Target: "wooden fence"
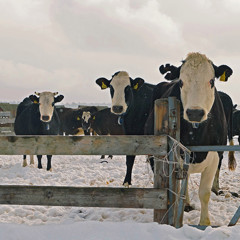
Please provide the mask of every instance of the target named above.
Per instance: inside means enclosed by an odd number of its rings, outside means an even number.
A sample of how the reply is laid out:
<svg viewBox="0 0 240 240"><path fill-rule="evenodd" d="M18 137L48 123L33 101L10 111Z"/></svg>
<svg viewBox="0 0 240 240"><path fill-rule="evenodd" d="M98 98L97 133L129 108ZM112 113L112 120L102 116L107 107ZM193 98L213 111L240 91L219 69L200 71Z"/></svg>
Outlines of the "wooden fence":
<svg viewBox="0 0 240 240"><path fill-rule="evenodd" d="M185 193L187 184L187 174L189 158L186 156L186 164L180 163L179 147L174 152L170 151L175 141L180 139L180 103L174 98L155 100L155 136L48 136L0 136L0 155L89 155L155 155L154 168L154 188L112 188L104 187L100 188L90 187L22 186L4 185L0 186L0 204L35 205L62 206L100 207L129 208L147 208L154 209L154 221L160 223L168 224L178 227L182 226ZM240 216L237 211L234 222ZM167 162L162 160L167 158Z"/></svg>

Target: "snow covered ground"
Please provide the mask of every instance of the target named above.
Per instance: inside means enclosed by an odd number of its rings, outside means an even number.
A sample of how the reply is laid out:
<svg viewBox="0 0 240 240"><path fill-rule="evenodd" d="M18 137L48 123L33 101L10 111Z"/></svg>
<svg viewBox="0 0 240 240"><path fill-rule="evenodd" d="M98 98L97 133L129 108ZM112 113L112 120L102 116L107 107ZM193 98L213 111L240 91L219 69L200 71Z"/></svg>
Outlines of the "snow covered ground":
<svg viewBox="0 0 240 240"><path fill-rule="evenodd" d="M224 196L217 196L212 192L209 208L212 225L218 225L222 227L216 229L209 227L204 231L198 230L186 225L182 228L177 230L170 226L153 223L153 210L139 209L84 208L82 207L61 207L0 205L0 240L17 239L32 240L45 239L58 240L63 239L72 240L79 239L88 240L129 239L134 240L145 239L149 240L154 239L227 239L239 239L240 235L240 222L234 227L226 227L239 206L240 206L240 198L235 198L228 194L229 191L240 193L240 153L236 153L236 157L239 165L235 172L229 172L227 168L227 155L225 152L223 164L220 175L220 184L222 189L226 192ZM53 172L46 172L46 155L42 160L44 169L41 170L37 169L36 158L34 166L22 167L22 156L0 156L0 180L1 184L43 185L66 186L92 186L96 187L101 186L117 187L121 186L125 175L125 156L114 156L112 160L107 158L108 163L100 163L100 156L53 156L52 162ZM153 187L152 174L144 156L137 156L133 171L133 187ZM196 174L191 176L190 185L190 198L192 203L196 210L184 214L184 224L199 224L200 207L198 196L199 175Z"/></svg>

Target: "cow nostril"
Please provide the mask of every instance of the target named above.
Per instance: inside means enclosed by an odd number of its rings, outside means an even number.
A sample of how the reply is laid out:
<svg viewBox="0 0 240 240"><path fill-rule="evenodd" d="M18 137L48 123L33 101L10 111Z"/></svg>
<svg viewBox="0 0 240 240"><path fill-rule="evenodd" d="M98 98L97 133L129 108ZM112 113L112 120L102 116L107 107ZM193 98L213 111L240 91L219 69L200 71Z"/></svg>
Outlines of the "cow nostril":
<svg viewBox="0 0 240 240"><path fill-rule="evenodd" d="M188 109L187 108L186 113L190 121L200 122L205 113L204 110L200 109Z"/></svg>
<svg viewBox="0 0 240 240"><path fill-rule="evenodd" d="M48 121L50 118L50 117L45 115L43 116L42 117L43 122L44 121Z"/></svg>
<svg viewBox="0 0 240 240"><path fill-rule="evenodd" d="M123 110L123 106L114 105L112 108L113 112L117 113L121 113Z"/></svg>

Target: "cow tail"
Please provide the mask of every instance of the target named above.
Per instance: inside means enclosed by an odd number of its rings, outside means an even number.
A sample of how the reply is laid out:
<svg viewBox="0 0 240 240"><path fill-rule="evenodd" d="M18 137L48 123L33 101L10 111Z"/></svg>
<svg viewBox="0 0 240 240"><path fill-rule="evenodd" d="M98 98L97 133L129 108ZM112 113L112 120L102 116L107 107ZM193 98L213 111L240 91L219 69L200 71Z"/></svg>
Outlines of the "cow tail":
<svg viewBox="0 0 240 240"><path fill-rule="evenodd" d="M234 155L234 151L229 151L228 158L228 167L230 171L234 171L235 170L237 165L236 160ZM233 146L234 145L233 140L234 139L230 140L230 146Z"/></svg>

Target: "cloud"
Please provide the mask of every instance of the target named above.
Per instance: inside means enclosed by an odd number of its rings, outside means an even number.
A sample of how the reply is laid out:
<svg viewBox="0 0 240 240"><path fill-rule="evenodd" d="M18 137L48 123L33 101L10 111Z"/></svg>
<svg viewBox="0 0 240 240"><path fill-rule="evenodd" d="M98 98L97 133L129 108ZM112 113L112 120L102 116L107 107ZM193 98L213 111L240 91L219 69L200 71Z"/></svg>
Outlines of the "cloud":
<svg viewBox="0 0 240 240"><path fill-rule="evenodd" d="M233 96L235 103L239 98L236 89L239 89L240 70L238 70L239 42L239 0L198 0L194 1L184 0L178 2L171 0L167 1L159 0L90 0L86 1L78 0L24 0L20 1L10 0L6 1L0 0L0 84L4 90L1 94L0 100L11 99L20 99L34 91L49 90L58 91L65 95L64 102L110 102L110 97L108 91L101 91L95 83L96 78L103 76L109 78L118 70L127 70L132 78L140 76L148 82L156 84L163 79L158 70L160 64L169 63L179 65L181 60L185 58L188 52L199 51L207 55L216 65L227 64L233 68L234 74L227 84L219 84L219 88L225 90Z"/></svg>

